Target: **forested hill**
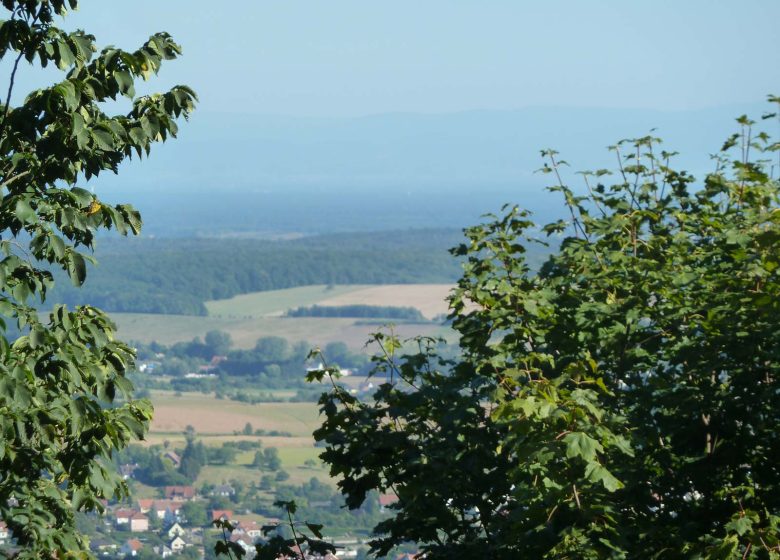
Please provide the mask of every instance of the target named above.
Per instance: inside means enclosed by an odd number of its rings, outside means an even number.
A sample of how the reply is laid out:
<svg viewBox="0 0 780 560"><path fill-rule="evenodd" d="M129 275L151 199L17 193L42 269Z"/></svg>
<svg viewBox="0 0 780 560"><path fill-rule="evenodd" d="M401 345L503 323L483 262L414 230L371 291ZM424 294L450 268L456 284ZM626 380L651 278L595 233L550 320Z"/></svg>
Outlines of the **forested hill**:
<svg viewBox="0 0 780 560"><path fill-rule="evenodd" d="M134 239L100 240L96 254L99 266L90 268L85 285L80 289L71 288L66 278L58 278L57 287L48 299L73 305L89 303L110 311L203 315L207 314L204 302L250 292L317 284L443 283L456 281L460 274L460 265L447 250L463 241L462 232L454 229L334 234L280 241L223 239Z"/></svg>

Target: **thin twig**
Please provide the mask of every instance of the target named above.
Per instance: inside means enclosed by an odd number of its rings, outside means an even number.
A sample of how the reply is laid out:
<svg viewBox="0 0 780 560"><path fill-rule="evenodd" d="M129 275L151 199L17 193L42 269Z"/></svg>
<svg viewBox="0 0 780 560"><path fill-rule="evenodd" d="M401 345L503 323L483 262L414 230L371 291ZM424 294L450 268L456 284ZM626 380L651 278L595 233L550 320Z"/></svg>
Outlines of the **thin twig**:
<svg viewBox="0 0 780 560"><path fill-rule="evenodd" d="M301 546L301 541L300 541L294 526L294 522L289 507L287 509L287 514L291 530L298 550L300 554L302 560L306 560L305 554Z"/></svg>
<svg viewBox="0 0 780 560"><path fill-rule="evenodd" d="M31 173L31 170L27 170L25 171L20 173L8 179L2 183L0 183L0 188L6 187L20 178L25 176Z"/></svg>
<svg viewBox="0 0 780 560"><path fill-rule="evenodd" d="M4 132L8 113L9 111L10 101L14 85L16 72L17 72L20 61L24 54L24 49L21 49L18 56L15 59L11 75L3 112L3 117L0 123L0 140ZM39 11L34 17L29 26L31 31L37 21L41 12Z"/></svg>

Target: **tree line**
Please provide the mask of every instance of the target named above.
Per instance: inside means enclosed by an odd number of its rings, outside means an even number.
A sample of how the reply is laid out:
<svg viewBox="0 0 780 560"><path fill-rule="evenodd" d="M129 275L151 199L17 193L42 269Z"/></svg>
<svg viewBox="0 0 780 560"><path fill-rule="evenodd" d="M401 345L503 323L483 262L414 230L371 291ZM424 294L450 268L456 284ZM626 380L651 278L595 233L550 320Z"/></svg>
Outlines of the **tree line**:
<svg viewBox="0 0 780 560"><path fill-rule="evenodd" d="M400 232L334 234L291 240L273 241L251 240L194 240L190 239L136 240L124 247L107 238L99 242L100 266L90 271L89 280L80 290L59 282L52 297L70 305L87 303L114 312L208 315L204 301L227 298L246 293L320 284L450 283L456 280L460 271L459 264L449 256L448 249L461 241L458 230L419 230Z"/></svg>
<svg viewBox="0 0 780 560"><path fill-rule="evenodd" d="M392 319L413 322L427 322L427 320L418 309L413 307L381 306L354 304L353 305L331 306L314 305L310 306L301 306L287 311L287 317L331 317L354 318L369 318Z"/></svg>

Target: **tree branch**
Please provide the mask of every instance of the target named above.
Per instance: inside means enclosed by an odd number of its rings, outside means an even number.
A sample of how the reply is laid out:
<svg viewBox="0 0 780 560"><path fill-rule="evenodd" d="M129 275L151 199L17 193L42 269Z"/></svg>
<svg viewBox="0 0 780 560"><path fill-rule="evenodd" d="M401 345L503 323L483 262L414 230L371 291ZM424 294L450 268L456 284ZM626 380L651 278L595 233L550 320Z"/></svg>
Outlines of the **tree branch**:
<svg viewBox="0 0 780 560"><path fill-rule="evenodd" d="M6 121L9 109L10 101L14 85L16 73L20 62L25 50L21 49L14 62L13 68L10 76L9 85L3 110L3 114L2 121L0 121L0 138L1 140L5 129ZM40 15L40 10L34 17L29 26L31 30L36 23Z"/></svg>

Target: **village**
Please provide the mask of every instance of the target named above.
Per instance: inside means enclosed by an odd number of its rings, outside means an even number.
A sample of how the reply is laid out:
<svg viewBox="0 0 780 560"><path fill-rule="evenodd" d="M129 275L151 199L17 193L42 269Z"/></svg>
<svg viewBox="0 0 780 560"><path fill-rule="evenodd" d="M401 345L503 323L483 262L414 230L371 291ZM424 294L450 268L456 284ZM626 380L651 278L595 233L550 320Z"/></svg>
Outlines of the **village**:
<svg viewBox="0 0 780 560"><path fill-rule="evenodd" d="M90 548L93 554L100 558L160 558L177 557L183 559L215 558L214 544L221 539L239 546L250 560L256 555L255 545L274 534L274 528L280 520L230 509L214 509L206 508L211 498L229 498L235 494L235 489L229 484L213 486L208 496L201 495L194 486L186 485L164 486L161 490L161 497L137 499L130 503L104 504L104 514L89 514L96 525L98 537L91 539ZM336 553L324 555L298 547L299 558L334 560L363 558L366 547L364 538L345 536L328 540L337 547ZM12 537L4 523L0 523L0 547L12 545ZM379 496L380 507L384 508L395 502L395 496ZM224 532L214 526L214 522L228 522L232 530ZM400 553L393 560L412 560L414 554ZM189 520L187 512L194 518ZM206 517L201 514L205 509Z"/></svg>

